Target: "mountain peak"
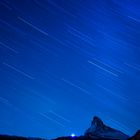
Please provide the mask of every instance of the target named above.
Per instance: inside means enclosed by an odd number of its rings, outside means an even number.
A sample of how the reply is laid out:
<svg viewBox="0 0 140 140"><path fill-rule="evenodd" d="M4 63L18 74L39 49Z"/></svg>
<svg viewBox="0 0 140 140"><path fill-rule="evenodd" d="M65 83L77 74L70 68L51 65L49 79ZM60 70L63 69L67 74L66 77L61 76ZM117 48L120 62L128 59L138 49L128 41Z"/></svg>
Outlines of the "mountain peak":
<svg viewBox="0 0 140 140"><path fill-rule="evenodd" d="M91 125L94 125L96 127L100 127L104 126L103 122L99 117L95 116L94 115Z"/></svg>
<svg viewBox="0 0 140 140"><path fill-rule="evenodd" d="M108 125L105 125L101 119L99 117L95 116L94 116L90 127L86 130L85 135L86 137L95 138L105 138L116 139L116 138L120 140L124 139L122 140L128 139L128 136L123 133L122 132L107 126Z"/></svg>

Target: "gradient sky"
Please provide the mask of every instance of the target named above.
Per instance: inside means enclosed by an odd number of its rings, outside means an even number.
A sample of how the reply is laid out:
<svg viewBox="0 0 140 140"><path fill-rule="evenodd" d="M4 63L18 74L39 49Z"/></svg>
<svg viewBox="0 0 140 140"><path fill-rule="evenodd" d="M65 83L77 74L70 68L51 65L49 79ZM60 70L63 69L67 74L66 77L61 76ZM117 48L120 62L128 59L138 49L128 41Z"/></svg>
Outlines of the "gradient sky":
<svg viewBox="0 0 140 140"><path fill-rule="evenodd" d="M42 137L53 138L59 136L69 135L74 132L77 135L83 134L86 128L88 128L94 115L99 116L105 123L130 135L136 132L140 127L140 8L140 0L0 0L0 134L8 134L24 136Z"/></svg>

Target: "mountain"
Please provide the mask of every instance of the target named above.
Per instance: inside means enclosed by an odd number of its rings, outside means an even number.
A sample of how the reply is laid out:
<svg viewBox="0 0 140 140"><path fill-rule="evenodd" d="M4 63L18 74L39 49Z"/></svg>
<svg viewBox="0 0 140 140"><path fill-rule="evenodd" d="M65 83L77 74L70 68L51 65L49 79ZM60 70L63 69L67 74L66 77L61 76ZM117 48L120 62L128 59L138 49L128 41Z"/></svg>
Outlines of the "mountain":
<svg viewBox="0 0 140 140"><path fill-rule="evenodd" d="M138 130L135 135L128 139L129 140L140 140L140 130Z"/></svg>
<svg viewBox="0 0 140 140"><path fill-rule="evenodd" d="M134 136L130 137L125 134L122 132L118 130L112 128L104 124L102 120L98 117L97 116L93 117L93 119L91 123L91 125L85 132L82 136L79 136L75 137L77 136L59 137L52 140L140 140L140 130L138 131L137 132ZM4 135L0 135L0 140L46 140L48 139L38 138L31 138L12 136ZM54 133L56 132L51 132Z"/></svg>
<svg viewBox="0 0 140 140"><path fill-rule="evenodd" d="M85 135L86 137L95 138L105 138L112 139L125 140L129 138L127 135L118 130L112 128L108 126L106 126L100 118L95 116L92 121L91 126L86 130Z"/></svg>
<svg viewBox="0 0 140 140"><path fill-rule="evenodd" d="M38 138L34 138L26 137L14 136L4 135L0 135L0 140L46 140L48 139Z"/></svg>

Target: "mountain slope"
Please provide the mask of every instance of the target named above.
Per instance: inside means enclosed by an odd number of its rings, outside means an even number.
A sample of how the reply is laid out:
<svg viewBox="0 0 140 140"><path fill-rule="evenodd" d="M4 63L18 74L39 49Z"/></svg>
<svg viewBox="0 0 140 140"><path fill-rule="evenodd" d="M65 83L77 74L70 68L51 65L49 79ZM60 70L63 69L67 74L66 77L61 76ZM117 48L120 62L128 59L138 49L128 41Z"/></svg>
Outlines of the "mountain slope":
<svg viewBox="0 0 140 140"><path fill-rule="evenodd" d="M128 139L129 140L140 140L140 130L138 130L135 135Z"/></svg>
<svg viewBox="0 0 140 140"><path fill-rule="evenodd" d="M125 140L129 138L127 135L118 130L117 130L105 125L101 119L95 116L92 121L91 126L86 130L85 135L86 137L95 138L105 138L112 139Z"/></svg>

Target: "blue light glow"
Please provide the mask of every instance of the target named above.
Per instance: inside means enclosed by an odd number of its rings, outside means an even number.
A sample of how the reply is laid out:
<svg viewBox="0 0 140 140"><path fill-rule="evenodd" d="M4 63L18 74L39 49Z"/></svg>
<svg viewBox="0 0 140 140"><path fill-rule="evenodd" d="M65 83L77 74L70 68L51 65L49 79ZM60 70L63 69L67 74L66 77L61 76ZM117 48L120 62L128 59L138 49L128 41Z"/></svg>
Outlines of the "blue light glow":
<svg viewBox="0 0 140 140"><path fill-rule="evenodd" d="M76 136L73 132L71 135L71 137L75 137Z"/></svg>

